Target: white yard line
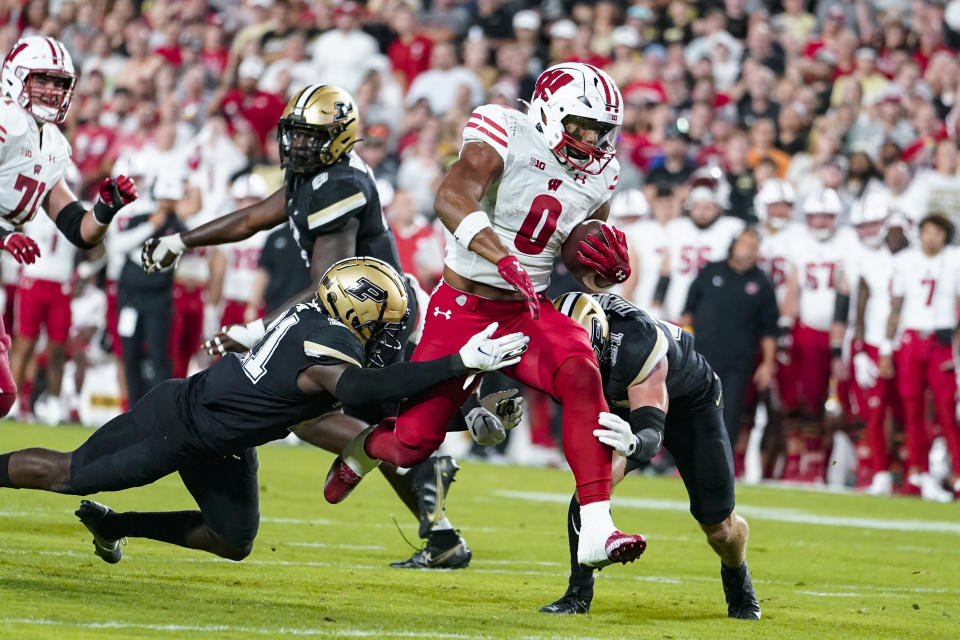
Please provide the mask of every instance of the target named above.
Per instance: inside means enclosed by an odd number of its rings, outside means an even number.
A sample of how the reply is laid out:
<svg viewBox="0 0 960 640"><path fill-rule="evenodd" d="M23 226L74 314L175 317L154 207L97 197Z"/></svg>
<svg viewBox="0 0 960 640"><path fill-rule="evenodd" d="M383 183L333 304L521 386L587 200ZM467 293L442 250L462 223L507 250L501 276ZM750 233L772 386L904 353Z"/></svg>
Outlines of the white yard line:
<svg viewBox="0 0 960 640"><path fill-rule="evenodd" d="M754 519L824 526L850 527L883 530L946 533L960 535L960 523L945 521L901 520L855 517L829 516L803 511L798 509L762 507L745 504L737 504L737 511L743 515ZM689 503L685 501L645 498L613 497L614 507L668 511L689 512ZM505 498L538 502L561 503L565 504L569 502L569 494L538 492L510 491L496 491L495 495Z"/></svg>

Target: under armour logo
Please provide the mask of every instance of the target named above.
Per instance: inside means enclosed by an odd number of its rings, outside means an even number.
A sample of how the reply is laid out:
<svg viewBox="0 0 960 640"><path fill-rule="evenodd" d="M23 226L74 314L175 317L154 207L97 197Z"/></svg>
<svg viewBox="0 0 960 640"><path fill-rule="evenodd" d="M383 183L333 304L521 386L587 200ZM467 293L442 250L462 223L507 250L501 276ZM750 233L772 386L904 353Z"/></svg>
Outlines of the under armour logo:
<svg viewBox="0 0 960 640"><path fill-rule="evenodd" d="M40 174L42 170L42 166L40 164L36 164L35 166L34 164L34 174Z"/></svg>
<svg viewBox="0 0 960 640"><path fill-rule="evenodd" d="M577 173L574 177L575 182L580 182L580 183L585 185L586 181L586 175Z"/></svg>
<svg viewBox="0 0 960 640"><path fill-rule="evenodd" d="M435 306L434 311L434 316L442 316L448 320L451 318L452 310L440 311L439 307Z"/></svg>
<svg viewBox="0 0 960 640"><path fill-rule="evenodd" d="M623 283L627 278L625 271L621 268L617 268L613 275L617 283Z"/></svg>
<svg viewBox="0 0 960 640"><path fill-rule="evenodd" d="M548 190L555 191L559 189L562 184L562 180L558 179L550 179L548 182Z"/></svg>

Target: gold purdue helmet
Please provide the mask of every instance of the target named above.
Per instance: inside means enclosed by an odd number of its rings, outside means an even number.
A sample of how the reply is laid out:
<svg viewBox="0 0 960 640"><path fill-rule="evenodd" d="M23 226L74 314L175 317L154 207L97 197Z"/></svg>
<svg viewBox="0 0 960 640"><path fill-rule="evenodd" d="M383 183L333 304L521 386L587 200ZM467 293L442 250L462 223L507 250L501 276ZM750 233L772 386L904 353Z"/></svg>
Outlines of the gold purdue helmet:
<svg viewBox="0 0 960 640"><path fill-rule="evenodd" d="M568 292L555 299L553 303L556 309L582 326L587 332L599 365L603 364L609 342L610 333L608 320L604 311L595 298L585 293L577 292Z"/></svg>
<svg viewBox="0 0 960 640"><path fill-rule="evenodd" d="M408 298L403 280L388 263L372 257L353 257L336 262L323 275L317 289L317 299L331 316L340 321L358 336L365 346L368 362L381 367L388 358L383 349L394 351L402 348L398 338L409 320Z"/></svg>
<svg viewBox="0 0 960 640"><path fill-rule="evenodd" d="M281 166L295 172L311 172L333 164L352 148L357 141L358 119L358 108L350 94L334 85L314 84L303 89L291 98L284 110L278 124L278 137Z"/></svg>

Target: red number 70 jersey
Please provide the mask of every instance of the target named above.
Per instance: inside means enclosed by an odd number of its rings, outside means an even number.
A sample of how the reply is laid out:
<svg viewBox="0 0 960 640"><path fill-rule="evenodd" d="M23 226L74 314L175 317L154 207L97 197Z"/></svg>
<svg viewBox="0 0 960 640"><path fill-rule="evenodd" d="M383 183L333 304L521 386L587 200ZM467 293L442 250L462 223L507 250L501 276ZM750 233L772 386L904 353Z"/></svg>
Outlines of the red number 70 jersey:
<svg viewBox="0 0 960 640"><path fill-rule="evenodd" d="M503 157L504 169L501 178L489 187L480 205L490 218L493 229L508 250L515 255L528 272L537 291L546 290L557 253L572 229L612 197L619 171L619 164L613 159L600 174L594 176L568 169L557 160L525 115L518 111L497 105L483 105L473 112L462 134L464 145L481 141L494 149ZM500 276L494 264L458 244L447 229L446 234L446 265L461 276L504 289L513 289Z"/></svg>
<svg viewBox="0 0 960 640"><path fill-rule="evenodd" d="M56 125L47 123L41 129L31 115L8 98L0 98L0 215L6 223L1 223L6 227L21 224L33 218L43 199L52 187L64 175L71 161L71 151L69 143Z"/></svg>

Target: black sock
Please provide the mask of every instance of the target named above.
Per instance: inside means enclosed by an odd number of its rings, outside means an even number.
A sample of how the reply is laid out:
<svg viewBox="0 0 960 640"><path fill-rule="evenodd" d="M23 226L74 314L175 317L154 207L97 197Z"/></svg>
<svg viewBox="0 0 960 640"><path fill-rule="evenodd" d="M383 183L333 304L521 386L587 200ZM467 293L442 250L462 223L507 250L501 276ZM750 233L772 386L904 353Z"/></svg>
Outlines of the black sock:
<svg viewBox="0 0 960 640"><path fill-rule="evenodd" d="M571 499L568 510L567 523L571 570L569 584L591 590L594 582L593 569L580 564L577 553L581 523L580 518L580 506L575 494Z"/></svg>
<svg viewBox="0 0 960 640"><path fill-rule="evenodd" d="M0 487L15 488L12 484L9 475L8 467L11 453L0 454Z"/></svg>
<svg viewBox="0 0 960 640"><path fill-rule="evenodd" d="M105 516L99 527L100 533L107 538L116 539L127 537L138 537L151 539L181 546L187 547L186 536L187 530L203 522L203 517L200 511L179 511L175 512L135 512L113 513Z"/></svg>
<svg viewBox="0 0 960 640"><path fill-rule="evenodd" d="M428 545L433 548L438 549L447 549L452 547L458 543L459 537L458 533L452 529L443 529L445 530L431 531L428 535Z"/></svg>

